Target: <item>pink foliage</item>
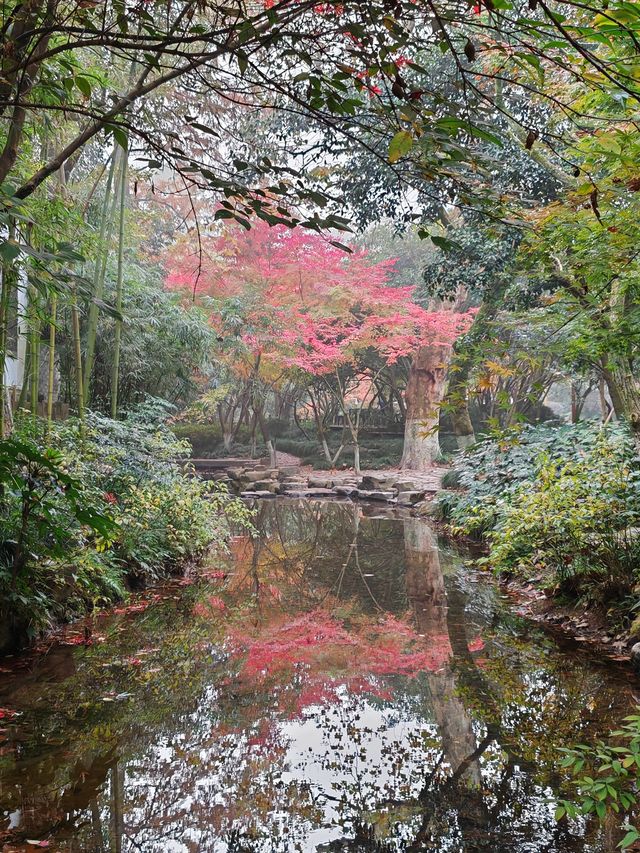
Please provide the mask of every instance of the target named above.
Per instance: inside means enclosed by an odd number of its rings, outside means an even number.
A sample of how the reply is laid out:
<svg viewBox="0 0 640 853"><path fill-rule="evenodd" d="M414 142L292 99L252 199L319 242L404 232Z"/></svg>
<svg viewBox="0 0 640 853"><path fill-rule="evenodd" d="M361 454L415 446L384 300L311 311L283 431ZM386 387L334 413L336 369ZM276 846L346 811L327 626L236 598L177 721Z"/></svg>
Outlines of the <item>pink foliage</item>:
<svg viewBox="0 0 640 853"><path fill-rule="evenodd" d="M283 624L260 636L254 637L237 634L230 639L236 654L246 656L240 672L241 679L261 680L279 673L289 673L294 669L305 668L311 673L320 665L329 669L345 669L351 674L378 676L396 674L413 676L422 671L435 671L445 664L451 654L447 638L429 638L427 649L424 641L410 625L388 615L383 621L361 625L349 630L326 610L315 610Z"/></svg>
<svg viewBox="0 0 640 853"><path fill-rule="evenodd" d="M390 287L389 280L397 259L374 262L363 249L347 254L319 234L283 226L271 227L258 220L249 232L237 225L227 225L219 235L204 238L202 260L178 244L166 259L167 288L206 297L221 305L231 298L239 299L245 304L250 322L239 334L247 352L282 370L298 370L314 375L328 374L343 364L353 363L370 349L389 364L412 354L424 343L451 344L470 325L472 313L460 314L449 311L430 312L412 301L414 287ZM211 322L222 331L221 311L212 311ZM232 358L237 364L238 354L234 351Z"/></svg>

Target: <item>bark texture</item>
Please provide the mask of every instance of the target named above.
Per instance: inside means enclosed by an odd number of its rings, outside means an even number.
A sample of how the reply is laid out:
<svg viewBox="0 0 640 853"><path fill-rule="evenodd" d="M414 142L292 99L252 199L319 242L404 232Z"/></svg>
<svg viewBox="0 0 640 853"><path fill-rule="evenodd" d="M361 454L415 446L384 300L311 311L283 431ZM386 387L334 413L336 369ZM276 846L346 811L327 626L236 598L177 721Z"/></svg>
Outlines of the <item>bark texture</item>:
<svg viewBox="0 0 640 853"><path fill-rule="evenodd" d="M409 374L405 396L406 408L404 447L401 467L418 471L428 470L439 454L439 439L438 434L439 408L445 393L448 365L451 355L451 347L443 345L421 346L414 356Z"/></svg>

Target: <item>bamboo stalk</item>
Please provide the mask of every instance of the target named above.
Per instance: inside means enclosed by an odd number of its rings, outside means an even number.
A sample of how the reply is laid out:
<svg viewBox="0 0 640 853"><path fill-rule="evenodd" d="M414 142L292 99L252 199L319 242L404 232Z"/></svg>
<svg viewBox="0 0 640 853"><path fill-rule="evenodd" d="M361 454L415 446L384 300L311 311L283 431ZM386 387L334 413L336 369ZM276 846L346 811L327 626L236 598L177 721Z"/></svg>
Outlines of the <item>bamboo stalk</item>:
<svg viewBox="0 0 640 853"><path fill-rule="evenodd" d="M53 294L51 301L51 311L49 331L49 353L48 376L47 401L47 437L49 437L52 427L55 366L56 334L57 294Z"/></svg>
<svg viewBox="0 0 640 853"><path fill-rule="evenodd" d="M80 327L76 288L74 287L71 304L72 326L72 332L74 348L74 361L76 384L76 390L77 412L80 421L84 422L84 403L83 382L82 359L80 333Z"/></svg>
<svg viewBox="0 0 640 853"><path fill-rule="evenodd" d="M125 212L127 189L127 174L128 160L127 151L123 150L121 161L119 210L119 224L117 270L116 296L115 305L117 313L115 324L115 332L111 387L111 416L114 420L117 416L119 381L119 369L121 342L122 322L121 318L123 289L124 243Z"/></svg>
<svg viewBox="0 0 640 853"><path fill-rule="evenodd" d="M91 374L93 370L98 319L98 307L97 302L102 296L106 271L109 243L111 238L117 193L113 192L113 199L111 199L111 190L117 163L121 160L118 153L122 150L118 148L112 157L108 175L101 215L98 245L94 273L92 293L93 299L89 307L87 323L86 353L85 358L83 388L83 406L88 405L89 399Z"/></svg>
<svg viewBox="0 0 640 853"><path fill-rule="evenodd" d="M32 416L35 420L37 417L39 386L39 375L40 325L37 313L36 298L35 290L31 287L29 288L30 314L31 325L30 332L31 366L32 364L30 395L30 403Z"/></svg>
<svg viewBox="0 0 640 853"><path fill-rule="evenodd" d="M4 438L6 426L5 407L9 404L5 379L6 355L8 336L9 308L11 291L12 271L9 261L5 261L0 270L1 279L0 300L0 439ZM10 240L15 235L15 226L13 222L9 229L8 236Z"/></svg>

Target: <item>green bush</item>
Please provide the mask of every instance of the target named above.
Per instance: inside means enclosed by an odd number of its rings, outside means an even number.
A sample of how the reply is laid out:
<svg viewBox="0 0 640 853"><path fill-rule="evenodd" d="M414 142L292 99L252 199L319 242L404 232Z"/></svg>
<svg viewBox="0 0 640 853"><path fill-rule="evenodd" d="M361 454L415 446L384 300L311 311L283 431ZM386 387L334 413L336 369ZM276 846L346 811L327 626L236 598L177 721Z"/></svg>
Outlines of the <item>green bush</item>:
<svg viewBox="0 0 640 853"><path fill-rule="evenodd" d="M537 476L531 487L521 487L516 491L493 532L489 534L491 564L497 571L539 576L538 583L557 592L604 602L623 599L635 585L640 563L640 542L637 529L640 524L640 472L638 465L620 457L619 447L603 435L583 459L559 465L546 456L541 461Z"/></svg>
<svg viewBox="0 0 640 853"><path fill-rule="evenodd" d="M574 425L527 425L505 434L483 440L454 458L452 471L447 474L445 485L457 490L441 492L436 501L436 509L441 519L448 522L459 531L472 536L483 537L494 528L510 505L513 496L518 489L534 482L540 469L541 459L560 464L583 459L594 446L602 432L602 423L593 421L587 421ZM620 458L633 458L633 449L628 432L619 424L611 424L603 431Z"/></svg>
<svg viewBox="0 0 640 853"><path fill-rule="evenodd" d="M439 494L437 504L440 517L448 521L454 532L483 538L490 546L485 562L500 573L517 574L552 592L599 603L622 602L637 584L640 561L640 464L627 431L621 424L603 428L600 423L588 422L578 425L526 427L518 434L486 440L458 457L448 481L452 488Z"/></svg>
<svg viewBox="0 0 640 853"><path fill-rule="evenodd" d="M572 800L560 800L555 812L556 819L573 818L586 815L594 815L603 823L608 815L616 816L624 835L618 845L622 851L634 847L640 838L640 830L629 821L637 810L640 766L640 707L635 714L625 717L620 728L612 732L606 741L600 740L593 745L580 744L570 749L560 749L564 756L559 766L571 773L575 796Z"/></svg>
<svg viewBox="0 0 640 853"><path fill-rule="evenodd" d="M159 579L185 561L200 556L211 544L224 547L229 534L228 520L248 525L250 515L244 504L192 477L188 469L189 444L177 438L164 423L168 408L159 401L150 401L119 422L88 412L84 425L74 419L54 425L45 443L43 424L29 417L17 422L13 437L0 443L0 619L10 625L13 638L33 637L54 622L64 620L122 597L128 585Z"/></svg>

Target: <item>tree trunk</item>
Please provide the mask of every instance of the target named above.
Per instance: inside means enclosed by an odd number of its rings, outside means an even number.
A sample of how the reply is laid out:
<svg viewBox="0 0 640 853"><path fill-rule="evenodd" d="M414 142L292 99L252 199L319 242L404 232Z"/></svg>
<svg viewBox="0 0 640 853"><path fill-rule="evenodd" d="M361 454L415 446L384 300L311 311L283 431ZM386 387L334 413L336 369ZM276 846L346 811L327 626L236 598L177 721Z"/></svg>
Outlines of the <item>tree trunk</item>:
<svg viewBox="0 0 640 853"><path fill-rule="evenodd" d="M6 356L8 333L9 309L14 273L10 261L4 261L0 266L1 285L0 298L0 426L0 439L4 438L7 431L7 408L10 409L5 378ZM9 240L14 236L15 228L12 224L8 234Z"/></svg>
<svg viewBox="0 0 640 853"><path fill-rule="evenodd" d="M49 436L51 431L52 425L55 369L56 343L56 325L57 303L57 295L53 294L51 301L51 311L49 331L49 353L48 374L47 397L47 436Z"/></svg>
<svg viewBox="0 0 640 853"><path fill-rule="evenodd" d="M356 443L354 443L354 471L357 476L361 476L360 457L360 449L359 445L356 439Z"/></svg>
<svg viewBox="0 0 640 853"><path fill-rule="evenodd" d="M115 331L111 386L111 417L116 420L118 408L119 369L121 344L122 322L121 316L123 292L125 210L127 190L127 178L128 152L124 149L121 156L121 165L119 195L119 223L117 269L116 296L115 307L118 314L115 321Z"/></svg>
<svg viewBox="0 0 640 853"><path fill-rule="evenodd" d="M479 761L467 762L468 757L474 754L477 746L471 718L458 694L455 671L445 659L454 656L448 634L448 601L436 536L432 528L421 519L410 518L404 520L404 539L406 570L405 579L407 599L414 613L415 624L427 647L431 649L440 649L443 657L443 664L437 673L426 673L434 714L442 742L442 749L454 774L459 768L464 768L463 778L468 786L479 787L482 780Z"/></svg>
<svg viewBox="0 0 640 853"><path fill-rule="evenodd" d="M468 355L456 364L456 369L450 373L447 396L447 401L451 404L450 417L453 433L455 437L458 450L464 450L476 441L473 425L470 417L468 403L468 384L471 365L471 359Z"/></svg>
<svg viewBox="0 0 640 853"><path fill-rule="evenodd" d="M82 359L80 333L80 324L77 300L77 293L75 287L71 298L72 334L73 338L74 368L76 383L76 392L77 414L81 422L84 420L84 401L83 384Z"/></svg>
<svg viewBox="0 0 640 853"><path fill-rule="evenodd" d="M640 456L640 386L629 365L611 366L606 370L605 379L610 396L613 403L615 412L618 417L622 416L629 426L637 452Z"/></svg>
<svg viewBox="0 0 640 853"><path fill-rule="evenodd" d="M94 272L92 299L89 306L87 321L86 352L85 359L83 385L83 406L89 405L90 399L90 389L94 360L99 310L97 301L102 299L105 279L107 262L118 193L114 192L111 200L111 190L117 163L121 160L121 149L117 148L114 152L109 170L101 215L100 226Z"/></svg>
<svg viewBox="0 0 640 853"><path fill-rule="evenodd" d="M450 357L451 347L444 345L427 345L419 348L413 358L405 392L406 413L404 447L401 467L417 471L429 470L439 454L438 423L439 419L439 407L443 399L446 383L447 368Z"/></svg>

